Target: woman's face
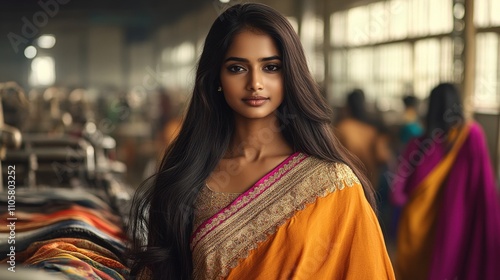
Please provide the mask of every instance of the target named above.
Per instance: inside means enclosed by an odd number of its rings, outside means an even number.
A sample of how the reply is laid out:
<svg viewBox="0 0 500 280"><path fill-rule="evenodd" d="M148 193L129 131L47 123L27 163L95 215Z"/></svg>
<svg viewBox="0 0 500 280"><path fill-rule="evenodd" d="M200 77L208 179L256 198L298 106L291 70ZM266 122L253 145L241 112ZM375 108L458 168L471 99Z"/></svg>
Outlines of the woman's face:
<svg viewBox="0 0 500 280"><path fill-rule="evenodd" d="M225 56L220 73L222 90L226 101L235 113L238 116L249 119L264 118L271 115L278 107L282 102L284 97L282 67L281 55L272 38L268 35L257 31L245 30L236 34Z"/></svg>

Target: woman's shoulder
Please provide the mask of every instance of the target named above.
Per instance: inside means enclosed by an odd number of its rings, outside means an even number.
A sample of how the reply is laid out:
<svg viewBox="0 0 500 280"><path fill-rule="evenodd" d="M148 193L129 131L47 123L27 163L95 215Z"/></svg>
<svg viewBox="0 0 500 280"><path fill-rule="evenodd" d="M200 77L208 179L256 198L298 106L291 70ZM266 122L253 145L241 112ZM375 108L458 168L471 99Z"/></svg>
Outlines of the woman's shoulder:
<svg viewBox="0 0 500 280"><path fill-rule="evenodd" d="M470 130L470 135L474 135L474 136L478 135L482 136L484 133L484 131L481 125L475 121L471 121L469 122Z"/></svg>
<svg viewBox="0 0 500 280"><path fill-rule="evenodd" d="M485 133L483 128L480 124L475 121L469 121L468 125L469 125L468 139L466 140L469 145L475 146L482 145L486 142L486 138Z"/></svg>
<svg viewBox="0 0 500 280"><path fill-rule="evenodd" d="M347 187L351 187L356 184L361 184L358 178L349 165L341 162L333 162L324 160L309 156L308 159L309 164L313 172L310 176L316 178L318 183L323 183L324 187L328 189L334 188L337 189L344 189L347 185Z"/></svg>

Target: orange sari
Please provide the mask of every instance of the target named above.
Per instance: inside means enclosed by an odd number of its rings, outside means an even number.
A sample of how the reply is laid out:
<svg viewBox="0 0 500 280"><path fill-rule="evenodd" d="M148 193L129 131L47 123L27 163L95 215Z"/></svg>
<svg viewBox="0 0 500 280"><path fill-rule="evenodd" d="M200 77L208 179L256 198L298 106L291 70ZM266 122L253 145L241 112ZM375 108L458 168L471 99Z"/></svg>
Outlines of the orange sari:
<svg viewBox="0 0 500 280"><path fill-rule="evenodd" d="M197 225L193 234L191 242L194 270L193 279L394 279L394 275L377 219L365 197L360 182L349 167L341 163L334 164L325 162L296 152L252 187L214 215ZM197 204L202 208L204 201L209 200L201 191ZM199 211L195 211L195 219L204 214Z"/></svg>

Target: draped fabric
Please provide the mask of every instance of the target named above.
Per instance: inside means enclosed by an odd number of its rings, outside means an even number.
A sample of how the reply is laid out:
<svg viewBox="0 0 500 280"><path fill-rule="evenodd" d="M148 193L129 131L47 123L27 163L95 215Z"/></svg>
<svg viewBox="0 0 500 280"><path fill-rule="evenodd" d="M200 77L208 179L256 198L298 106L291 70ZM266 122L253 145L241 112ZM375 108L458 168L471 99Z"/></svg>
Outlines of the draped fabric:
<svg viewBox="0 0 500 280"><path fill-rule="evenodd" d="M203 222L194 230L191 241L194 270L193 279L368 279L394 279L394 275L377 219L365 196L360 182L349 167L340 163L329 163L296 152L228 205ZM197 204L203 205L205 197L198 195Z"/></svg>
<svg viewBox="0 0 500 280"><path fill-rule="evenodd" d="M450 134L449 139L433 138L422 138L412 141L405 152L393 185L393 201L404 206L398 230L396 271L399 279L497 279L500 269L500 215L499 199L484 137L480 126L475 123L468 123L459 131Z"/></svg>
<svg viewBox="0 0 500 280"><path fill-rule="evenodd" d="M84 243L80 242L75 245L63 239L61 240L51 240L51 242L39 246L30 258L24 261L24 264L30 267L52 268L52 266L67 267L72 267L76 268L85 267L83 274L81 269L74 269L70 278L74 279L76 275L85 276L85 279L125 279L123 275L127 275L128 269L112 255L108 257L101 253L106 249L102 249L98 252L80 247Z"/></svg>

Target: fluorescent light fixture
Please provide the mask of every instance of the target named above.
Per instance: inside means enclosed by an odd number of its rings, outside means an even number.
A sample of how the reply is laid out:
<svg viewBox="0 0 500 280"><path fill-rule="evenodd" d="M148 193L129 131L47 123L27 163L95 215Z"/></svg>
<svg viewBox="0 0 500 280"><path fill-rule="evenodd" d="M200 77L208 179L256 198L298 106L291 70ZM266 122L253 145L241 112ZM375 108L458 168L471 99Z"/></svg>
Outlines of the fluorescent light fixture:
<svg viewBox="0 0 500 280"><path fill-rule="evenodd" d="M48 49L52 48L55 44L56 42L56 38L52 35L42 35L37 39L37 43L40 48Z"/></svg>
<svg viewBox="0 0 500 280"><path fill-rule="evenodd" d="M33 46L29 46L25 48L24 53L25 57L29 59L30 59L34 58L37 54L37 49Z"/></svg>
<svg viewBox="0 0 500 280"><path fill-rule="evenodd" d="M35 58L32 62L31 69L30 84L34 86L48 86L52 85L55 81L56 76L55 75L55 63L53 58L48 56L44 57L39 57Z"/></svg>

